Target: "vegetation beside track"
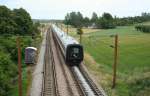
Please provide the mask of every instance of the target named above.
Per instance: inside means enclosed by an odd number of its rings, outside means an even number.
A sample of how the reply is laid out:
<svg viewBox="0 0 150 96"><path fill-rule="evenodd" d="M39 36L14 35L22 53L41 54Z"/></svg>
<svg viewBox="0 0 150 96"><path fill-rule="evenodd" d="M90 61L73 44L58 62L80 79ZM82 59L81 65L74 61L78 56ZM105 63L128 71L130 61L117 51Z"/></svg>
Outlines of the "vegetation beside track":
<svg viewBox="0 0 150 96"><path fill-rule="evenodd" d="M110 29L106 30L102 29L82 29L84 30L88 30L88 32L84 31L83 38L82 37L83 43L82 43L86 52L85 57L85 61L88 68L97 80L103 87L109 96L149 96L150 92L150 64L149 66L150 60L150 50L149 52L150 46L150 38L149 40L150 34L140 32L135 30L134 26L121 26L114 29ZM113 55L113 50L115 50L109 46L114 44L113 43L114 38L113 38L109 36L113 34L118 34L119 36L119 61L117 69L117 84L116 88L112 89L111 90L112 82L112 75ZM69 30L69 34L73 36L78 39L80 38L77 34L76 36L76 32L75 28L70 27ZM144 23L149 25L149 22Z"/></svg>
<svg viewBox="0 0 150 96"><path fill-rule="evenodd" d="M17 53L16 40L17 36L20 36L22 56L22 61L23 75L22 73L23 79L23 96L25 96L26 91L27 87L26 85L27 81L25 77L26 77L26 71L25 73L26 67L26 66L24 63L24 56L25 48L29 46L34 46L38 45L41 40L40 32L38 28L39 28L40 24L38 23L33 23L30 16L27 11L22 8L18 9L11 10L6 7L7 6L1 6L0 4L0 96L18 96L18 89L17 83L18 79L17 58Z"/></svg>

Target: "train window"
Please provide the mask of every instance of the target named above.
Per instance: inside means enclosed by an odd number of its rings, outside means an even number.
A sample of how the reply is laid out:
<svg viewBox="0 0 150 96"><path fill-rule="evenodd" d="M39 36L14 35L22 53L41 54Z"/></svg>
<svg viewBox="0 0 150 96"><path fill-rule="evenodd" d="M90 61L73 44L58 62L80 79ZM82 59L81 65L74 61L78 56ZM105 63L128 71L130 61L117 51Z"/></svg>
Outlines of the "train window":
<svg viewBox="0 0 150 96"><path fill-rule="evenodd" d="M75 53L79 53L79 48L73 48L73 52Z"/></svg>
<svg viewBox="0 0 150 96"><path fill-rule="evenodd" d="M82 58L82 49L78 46L73 46L70 48L69 57L71 59L78 59Z"/></svg>
<svg viewBox="0 0 150 96"><path fill-rule="evenodd" d="M79 48L72 48L71 52L70 53L72 59L76 59L79 58Z"/></svg>

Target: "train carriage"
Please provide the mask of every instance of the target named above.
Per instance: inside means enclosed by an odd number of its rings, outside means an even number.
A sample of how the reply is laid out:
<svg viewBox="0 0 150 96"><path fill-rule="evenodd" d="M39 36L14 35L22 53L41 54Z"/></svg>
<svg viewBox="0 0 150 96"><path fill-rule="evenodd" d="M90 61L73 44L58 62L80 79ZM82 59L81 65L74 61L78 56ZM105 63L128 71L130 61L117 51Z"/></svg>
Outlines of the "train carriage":
<svg viewBox="0 0 150 96"><path fill-rule="evenodd" d="M60 45L62 46L61 51L63 51L63 54L65 58L66 62L70 62L68 63L72 65L77 65L81 63L83 60L84 55L83 54L83 49L82 45L81 45L72 37L68 35L55 25L53 23L52 27L52 31L56 37L57 41L59 44Z"/></svg>

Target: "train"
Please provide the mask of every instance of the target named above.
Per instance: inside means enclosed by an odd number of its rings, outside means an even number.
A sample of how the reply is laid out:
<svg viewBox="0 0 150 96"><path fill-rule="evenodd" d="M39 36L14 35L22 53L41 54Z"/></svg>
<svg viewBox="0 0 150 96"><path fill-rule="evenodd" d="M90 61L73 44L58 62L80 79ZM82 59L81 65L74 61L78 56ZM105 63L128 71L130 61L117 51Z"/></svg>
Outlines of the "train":
<svg viewBox="0 0 150 96"><path fill-rule="evenodd" d="M83 61L84 55L83 51L83 47L82 45L78 43L78 41L74 39L74 38L70 36L65 32L63 31L58 27L54 24L52 24L51 27L51 29L56 39L57 43L58 43L62 53L65 59L66 63L72 66L77 65L78 65Z"/></svg>

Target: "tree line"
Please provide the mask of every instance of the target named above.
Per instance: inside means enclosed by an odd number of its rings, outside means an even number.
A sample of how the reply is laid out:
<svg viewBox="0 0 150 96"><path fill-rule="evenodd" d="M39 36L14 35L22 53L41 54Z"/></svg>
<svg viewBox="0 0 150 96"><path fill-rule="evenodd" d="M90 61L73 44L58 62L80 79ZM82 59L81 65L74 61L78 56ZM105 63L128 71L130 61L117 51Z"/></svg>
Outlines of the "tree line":
<svg viewBox="0 0 150 96"><path fill-rule="evenodd" d="M31 18L29 14L26 10L22 8L16 9L11 10L5 6L0 6L0 33L1 35L5 34L8 34L13 35L11 34L18 35L16 34L21 35L31 35L36 33L38 33L34 31L36 30L37 32L37 28L39 24L33 23Z"/></svg>
<svg viewBox="0 0 150 96"><path fill-rule="evenodd" d="M139 25L135 26L135 28L138 32L139 31L146 33L150 33L150 25Z"/></svg>
<svg viewBox="0 0 150 96"><path fill-rule="evenodd" d="M102 15L103 16L98 16L94 11L91 18L87 17L83 17L82 13L78 12L70 12L72 13L67 13L67 15L66 15L64 20L64 24L68 24L73 26L76 27L88 27L97 28L106 29L115 28L117 26L121 26L132 25L137 23L141 23L146 21L150 21L150 13L142 13L141 16L127 17L120 18L115 16L114 17L109 13L104 12Z"/></svg>

